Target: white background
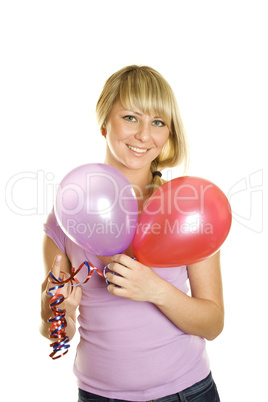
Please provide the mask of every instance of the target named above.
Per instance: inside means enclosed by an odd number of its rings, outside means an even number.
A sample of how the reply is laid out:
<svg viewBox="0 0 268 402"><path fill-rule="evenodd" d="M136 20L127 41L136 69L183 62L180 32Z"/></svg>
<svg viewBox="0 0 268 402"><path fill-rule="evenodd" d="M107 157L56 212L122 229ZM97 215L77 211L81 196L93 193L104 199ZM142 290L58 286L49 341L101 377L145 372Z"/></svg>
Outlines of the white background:
<svg viewBox="0 0 268 402"><path fill-rule="evenodd" d="M56 185L69 170L83 163L102 162L104 143L95 122L95 104L104 82L114 71L129 64L147 64L160 71L171 84L177 97L190 142L191 160L189 174L204 177L215 182L229 197L234 215L232 230L222 249L222 268L225 294L226 320L224 332L214 341L208 344L212 370L223 402L254 401L265 399L267 375L267 268L267 159L266 155L268 129L267 108L268 104L267 5L265 1L186 1L157 0L113 1L5 0L0 7L1 61L0 65L1 97L1 236L2 253L1 266L1 359L2 373L0 393L1 399L9 392L8 400L47 401L75 401L77 393L72 367L77 339L73 340L70 353L55 362L49 358L49 343L38 334L40 285L43 278L42 257L42 226L52 205Z"/></svg>

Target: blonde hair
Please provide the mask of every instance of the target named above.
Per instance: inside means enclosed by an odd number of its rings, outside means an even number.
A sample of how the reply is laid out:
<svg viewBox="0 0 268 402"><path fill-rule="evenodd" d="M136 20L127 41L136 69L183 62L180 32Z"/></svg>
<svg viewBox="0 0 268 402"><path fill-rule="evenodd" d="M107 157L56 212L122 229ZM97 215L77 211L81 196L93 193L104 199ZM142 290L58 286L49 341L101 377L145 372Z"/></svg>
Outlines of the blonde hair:
<svg viewBox="0 0 268 402"><path fill-rule="evenodd" d="M167 141L161 152L156 159L151 162L151 171L160 171L169 167L173 167L184 164L184 173L188 166L188 143L177 102L174 94L170 86L160 73L148 66L142 66L132 65L121 69L112 75L106 82L103 89L96 106L96 112L98 124L101 130L105 125L112 107L117 100L120 100L124 108L129 109L137 108L146 114L152 114L161 117L169 128L169 136ZM155 188L164 183L161 178L156 175L153 180Z"/></svg>

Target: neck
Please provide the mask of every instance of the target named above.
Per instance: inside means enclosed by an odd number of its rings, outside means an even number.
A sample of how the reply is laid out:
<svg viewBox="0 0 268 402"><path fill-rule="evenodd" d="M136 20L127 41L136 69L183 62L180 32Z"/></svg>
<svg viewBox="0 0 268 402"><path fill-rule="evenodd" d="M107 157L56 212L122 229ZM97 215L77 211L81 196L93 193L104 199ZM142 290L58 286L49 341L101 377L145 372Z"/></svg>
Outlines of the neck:
<svg viewBox="0 0 268 402"><path fill-rule="evenodd" d="M104 163L115 168L121 172L129 181L133 187L135 192L138 199L142 199L147 196L151 194L150 188L153 179L152 174L150 170L150 166L139 169L132 169L128 168L124 165L115 163L114 161L112 162L105 158Z"/></svg>
<svg viewBox="0 0 268 402"><path fill-rule="evenodd" d="M149 169L145 169L133 170L128 169L120 170L122 172L132 185L135 191L137 197L146 197L150 192L150 187L152 183L152 174L149 167Z"/></svg>

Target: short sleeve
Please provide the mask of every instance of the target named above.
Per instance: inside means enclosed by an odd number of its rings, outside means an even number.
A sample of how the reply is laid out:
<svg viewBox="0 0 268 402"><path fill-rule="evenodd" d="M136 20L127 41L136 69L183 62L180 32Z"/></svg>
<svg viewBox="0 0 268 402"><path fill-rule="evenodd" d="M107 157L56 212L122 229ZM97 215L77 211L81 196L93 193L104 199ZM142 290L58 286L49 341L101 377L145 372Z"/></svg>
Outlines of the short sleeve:
<svg viewBox="0 0 268 402"><path fill-rule="evenodd" d="M60 250L64 253L66 253L66 241L67 237L63 231L62 230L58 223L53 209L49 215L48 215L46 223L44 225L44 231L53 241Z"/></svg>

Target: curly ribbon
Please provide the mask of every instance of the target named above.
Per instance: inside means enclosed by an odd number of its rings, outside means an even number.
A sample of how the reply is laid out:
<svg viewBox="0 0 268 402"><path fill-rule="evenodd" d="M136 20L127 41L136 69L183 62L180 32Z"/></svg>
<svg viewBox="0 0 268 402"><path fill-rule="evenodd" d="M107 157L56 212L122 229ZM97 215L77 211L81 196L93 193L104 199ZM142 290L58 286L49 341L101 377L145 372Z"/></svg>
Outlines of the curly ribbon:
<svg viewBox="0 0 268 402"><path fill-rule="evenodd" d="M57 279L50 270L49 274L52 279L51 284L56 285L48 289L47 293L52 296L49 304L54 316L49 318L48 322L51 323L51 327L49 328L50 334L50 339L58 339L49 346L53 348L53 352L49 355L53 360L57 359L61 357L67 353L70 346L68 343L69 342L69 338L66 334L65 330L67 326L67 322L65 318L66 310L64 309L60 309L59 306L63 301L69 297L72 292L74 286L78 286L86 283L91 277L95 270L101 277L104 277L103 273L99 270L93 266L87 261L84 261L76 271L73 267L72 269L72 273L66 280ZM80 283L76 277L85 264L88 270L88 274L85 280ZM69 296L65 297L59 293L59 290L64 287L66 283L70 283L71 289Z"/></svg>

